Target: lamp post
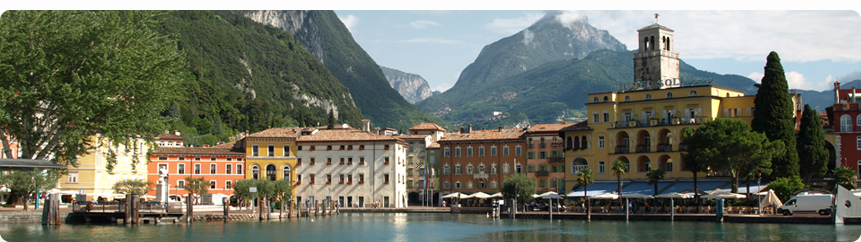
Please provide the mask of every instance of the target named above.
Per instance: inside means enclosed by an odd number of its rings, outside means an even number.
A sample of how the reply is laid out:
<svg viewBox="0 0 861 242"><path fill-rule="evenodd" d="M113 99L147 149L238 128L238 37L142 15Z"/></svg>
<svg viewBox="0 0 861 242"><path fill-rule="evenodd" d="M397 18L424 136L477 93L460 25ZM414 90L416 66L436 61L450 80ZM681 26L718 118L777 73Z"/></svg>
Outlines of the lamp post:
<svg viewBox="0 0 861 242"><path fill-rule="evenodd" d="M762 198L761 196L757 196L759 201L758 204L759 209L757 210L757 214L761 215L762 206L761 202ZM757 187L760 188L761 173L757 173ZM750 193L750 191L747 192ZM760 190L759 188L758 190Z"/></svg>

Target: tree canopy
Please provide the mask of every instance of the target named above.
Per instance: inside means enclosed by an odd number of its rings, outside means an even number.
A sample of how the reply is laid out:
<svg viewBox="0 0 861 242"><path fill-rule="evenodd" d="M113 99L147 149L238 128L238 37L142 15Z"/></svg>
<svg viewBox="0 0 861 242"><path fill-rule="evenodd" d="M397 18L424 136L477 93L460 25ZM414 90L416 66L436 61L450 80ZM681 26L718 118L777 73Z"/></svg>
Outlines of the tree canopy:
<svg viewBox="0 0 861 242"><path fill-rule="evenodd" d="M650 185L654 185L654 195L658 195L658 182L663 179L664 179L666 173L664 170L660 169L653 169L648 171L646 175L649 179L648 184Z"/></svg>
<svg viewBox="0 0 861 242"><path fill-rule="evenodd" d="M702 124L694 133L686 133L685 140L689 144L688 151L692 159L707 163L715 171L726 171L731 177L732 192L738 192L738 181L740 176L745 176L752 171L761 172L768 175L771 171L771 158L783 152L783 142L769 142L765 135L759 132L751 132L747 123L742 120L718 118L713 121ZM722 142L709 142L719 140Z"/></svg>
<svg viewBox="0 0 861 242"><path fill-rule="evenodd" d="M208 194L208 190L210 186L210 183L203 177L186 177L185 180L186 181L184 189L192 193L194 193L198 195L203 195Z"/></svg>
<svg viewBox="0 0 861 242"><path fill-rule="evenodd" d="M52 170L44 172L44 173L37 169L31 169L33 170L19 171L12 171L7 174L0 176L0 185L8 187L11 191L10 197L7 201L7 204L16 204L23 201L25 211L29 209L26 198L37 191L46 191L56 187L57 179L61 176L57 170Z"/></svg>
<svg viewBox="0 0 861 242"><path fill-rule="evenodd" d="M792 98L788 92L789 90L787 81L778 54L772 51L768 56L766 65L764 68L764 75L754 100L754 115L751 125L753 131L762 132L767 136L770 141L781 141L786 150L783 154L776 156L773 160L774 177L786 177L799 175L799 155L796 149L796 122L794 117L795 109Z"/></svg>
<svg viewBox="0 0 861 242"><path fill-rule="evenodd" d="M819 117L817 112L808 105L805 104L800 125L800 131L798 137L797 152L798 150L800 172L802 180L805 184L810 184L811 179L815 176L822 176L827 172L828 152L825 148L825 140L822 121Z"/></svg>
<svg viewBox="0 0 861 242"><path fill-rule="evenodd" d="M125 179L127 180L122 180L114 184L112 189L117 193L133 195L144 195L150 190L153 183L140 179Z"/></svg>
<svg viewBox="0 0 861 242"><path fill-rule="evenodd" d="M0 19L0 87L0 110L4 115L0 116L0 138L9 157L9 143L16 140L21 146L20 159L52 159L62 164L77 166L77 157L94 148L95 144L89 137L100 135L110 140L127 143L129 136L140 135L151 140L153 134L161 133L170 118L159 115L178 97L179 84L183 82L185 63L175 41L153 31L155 13L146 11L6 11Z"/></svg>
<svg viewBox="0 0 861 242"><path fill-rule="evenodd" d="M535 180L523 174L519 174L507 178L503 181L501 189L502 196L506 199L510 199L514 198L519 202L523 203L533 199L532 195L536 193Z"/></svg>
<svg viewBox="0 0 861 242"><path fill-rule="evenodd" d="M584 187L584 197L585 197L588 190L588 185L593 184L594 182L594 175L592 171L588 167L580 170L577 177L577 183L583 185Z"/></svg>
<svg viewBox="0 0 861 242"><path fill-rule="evenodd" d="M856 182L858 175L856 171L852 169L847 167L842 166L835 168L832 172L833 176L833 180L829 182L830 187L834 187L835 184L843 186L847 189L852 190L856 188Z"/></svg>

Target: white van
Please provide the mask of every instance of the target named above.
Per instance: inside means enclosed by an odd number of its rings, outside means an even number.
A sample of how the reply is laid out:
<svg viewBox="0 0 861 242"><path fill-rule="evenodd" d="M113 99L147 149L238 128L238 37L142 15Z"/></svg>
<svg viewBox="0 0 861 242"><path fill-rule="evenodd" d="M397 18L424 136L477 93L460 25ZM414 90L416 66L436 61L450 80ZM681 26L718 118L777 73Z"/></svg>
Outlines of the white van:
<svg viewBox="0 0 861 242"><path fill-rule="evenodd" d="M814 195L798 195L790 199L782 206L778 209L778 213L782 213L784 215L791 215L797 213L818 213L821 215L831 215L833 200L833 195L829 194L816 194Z"/></svg>

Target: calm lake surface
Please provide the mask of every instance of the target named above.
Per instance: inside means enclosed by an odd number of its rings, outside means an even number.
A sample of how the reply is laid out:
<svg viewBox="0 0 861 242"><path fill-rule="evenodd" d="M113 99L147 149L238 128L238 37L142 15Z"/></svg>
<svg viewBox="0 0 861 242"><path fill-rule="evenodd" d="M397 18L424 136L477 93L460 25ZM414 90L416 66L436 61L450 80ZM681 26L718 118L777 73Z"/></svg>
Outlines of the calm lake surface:
<svg viewBox="0 0 861 242"><path fill-rule="evenodd" d="M199 222L191 225L177 224L146 225L131 227L119 225L63 225L58 228L47 227L36 224L0 224L0 236L7 241L229 241L435 241L468 241L472 242L485 241L856 241L861 235L861 225L759 224L745 223L635 221L627 222L621 221L545 220L523 219L490 219L483 215L457 214L407 214L401 213L379 214L354 214L346 213L332 217L303 218L291 221L260 222L256 221L228 222Z"/></svg>

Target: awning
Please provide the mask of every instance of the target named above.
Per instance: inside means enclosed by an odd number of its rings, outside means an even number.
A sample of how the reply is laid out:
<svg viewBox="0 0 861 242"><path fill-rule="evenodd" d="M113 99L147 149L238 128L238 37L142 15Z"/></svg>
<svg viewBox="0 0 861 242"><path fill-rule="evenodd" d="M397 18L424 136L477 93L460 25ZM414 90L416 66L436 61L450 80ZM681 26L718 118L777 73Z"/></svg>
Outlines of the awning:
<svg viewBox="0 0 861 242"><path fill-rule="evenodd" d="M674 193L685 193L692 192L694 188L694 184L693 181L678 181L670 187L664 190L661 194ZM707 191L711 191L722 187L730 183L727 181L721 181L708 180L704 181L698 181L697 186L698 186L698 190L704 193Z"/></svg>
<svg viewBox="0 0 861 242"><path fill-rule="evenodd" d="M752 193L764 192L763 189L767 187L767 184L763 185L753 185L753 183L750 187ZM747 192L747 188L746 184L742 183L740 183L738 188L738 192L736 193L742 194L746 194ZM718 192L731 192L731 184L725 187L720 189Z"/></svg>
<svg viewBox="0 0 861 242"><path fill-rule="evenodd" d="M600 183L595 183L588 185L588 191L586 191L586 196L591 197L602 194L607 193L612 193L618 189L618 182L602 182ZM568 197L584 197L583 186L581 186L576 190L565 195ZM623 181L623 187L627 183Z"/></svg>
<svg viewBox="0 0 861 242"><path fill-rule="evenodd" d="M628 196L628 195L637 193L638 194L651 195L655 194L654 185L650 185L646 182L635 182L627 186L624 186L621 195L624 197ZM673 183L666 180L666 182L658 182L658 191L660 191Z"/></svg>
<svg viewBox="0 0 861 242"><path fill-rule="evenodd" d="M0 170L14 170L31 168L54 169L63 169L67 168L66 166L54 163L54 162L47 160L20 159L0 159Z"/></svg>

